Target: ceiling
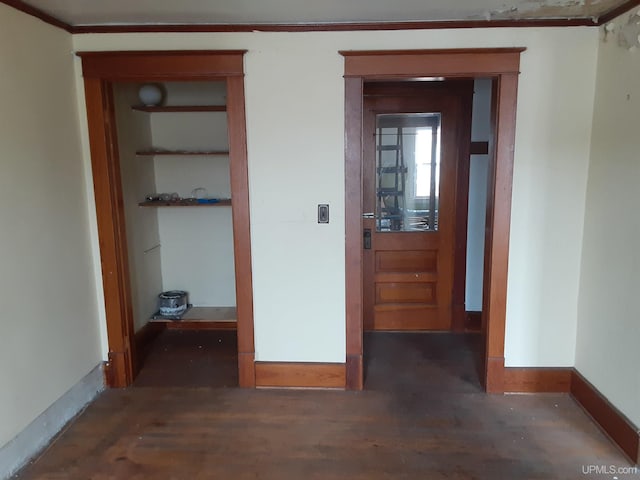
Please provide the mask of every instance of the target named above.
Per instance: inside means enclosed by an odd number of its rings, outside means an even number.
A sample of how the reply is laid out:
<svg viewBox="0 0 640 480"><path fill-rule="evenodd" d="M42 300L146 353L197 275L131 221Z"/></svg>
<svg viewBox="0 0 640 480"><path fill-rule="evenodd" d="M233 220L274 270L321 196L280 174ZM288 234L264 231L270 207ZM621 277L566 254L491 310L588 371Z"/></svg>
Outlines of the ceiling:
<svg viewBox="0 0 640 480"><path fill-rule="evenodd" d="M11 4L21 3L37 9L71 26L148 25L198 25L340 23L393 22L479 21L566 19L591 19L595 21L620 6L638 4L627 0L105 0L16 0L3 2Z"/></svg>

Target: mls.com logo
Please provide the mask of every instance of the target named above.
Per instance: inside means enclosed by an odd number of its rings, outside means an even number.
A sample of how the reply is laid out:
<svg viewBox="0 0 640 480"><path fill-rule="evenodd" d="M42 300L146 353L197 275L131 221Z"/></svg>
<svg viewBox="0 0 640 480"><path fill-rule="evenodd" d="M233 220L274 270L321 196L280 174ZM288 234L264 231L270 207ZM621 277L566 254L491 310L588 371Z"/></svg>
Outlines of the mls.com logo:
<svg viewBox="0 0 640 480"><path fill-rule="evenodd" d="M640 475L640 469L635 466L626 467L622 467L614 465L596 465L592 464L590 465L582 465L582 473L585 475L592 475L596 474L601 475L627 475L631 474L636 475Z"/></svg>

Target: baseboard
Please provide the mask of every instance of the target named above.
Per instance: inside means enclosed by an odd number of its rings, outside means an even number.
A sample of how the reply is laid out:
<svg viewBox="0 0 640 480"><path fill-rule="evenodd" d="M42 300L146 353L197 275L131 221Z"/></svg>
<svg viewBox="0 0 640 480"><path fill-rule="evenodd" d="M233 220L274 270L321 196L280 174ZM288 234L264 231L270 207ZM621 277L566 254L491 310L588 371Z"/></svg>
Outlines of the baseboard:
<svg viewBox="0 0 640 480"><path fill-rule="evenodd" d="M147 322L144 326L135 333L134 340L136 351L138 368L140 368L151 348L153 342L162 331L166 328L164 323Z"/></svg>
<svg viewBox="0 0 640 480"><path fill-rule="evenodd" d="M486 360L486 373L483 384L487 393L505 393L504 384L505 367L504 366L504 357L488 357Z"/></svg>
<svg viewBox="0 0 640 480"><path fill-rule="evenodd" d="M349 390L362 391L364 386L363 355L361 354L350 355L348 354L346 358L346 366L345 364L346 371L345 388Z"/></svg>
<svg viewBox="0 0 640 480"><path fill-rule="evenodd" d="M102 363L95 368L48 408L15 437L0 449L0 478L4 479L8 478L15 473L46 447L49 443L64 427L75 416L104 389L104 379L102 369Z"/></svg>
<svg viewBox="0 0 640 480"><path fill-rule="evenodd" d="M469 332L481 332L482 328L482 311L466 311L465 314L464 327L464 331Z"/></svg>
<svg viewBox="0 0 640 480"><path fill-rule="evenodd" d="M573 368L545 368L533 367L529 368L511 367L504 368L504 389L505 393L569 393L571 386Z"/></svg>
<svg viewBox="0 0 640 480"><path fill-rule="evenodd" d="M255 355L254 352L238 352L238 365L239 383L239 387L244 388L256 388L255 360L254 362Z"/></svg>
<svg viewBox="0 0 640 480"><path fill-rule="evenodd" d="M452 315L451 331L453 332L460 333L465 331L466 317L466 313L465 308L463 304L455 304L455 302L452 306Z"/></svg>
<svg viewBox="0 0 640 480"><path fill-rule="evenodd" d="M255 362L255 383L257 387L278 387L301 388L337 388L344 389L346 385L346 367L344 363L304 363L282 362Z"/></svg>
<svg viewBox="0 0 640 480"><path fill-rule="evenodd" d="M577 402L612 440L629 458L635 464L640 464L640 435L639 428L635 425L603 396L601 392L587 381L578 371L574 370L572 372L570 393Z"/></svg>
<svg viewBox="0 0 640 480"><path fill-rule="evenodd" d="M640 463L640 435L639 428L606 399L602 393L582 376L575 368L545 368L533 367L529 368L507 367L504 371L504 393L569 393L593 420L628 457L635 464Z"/></svg>

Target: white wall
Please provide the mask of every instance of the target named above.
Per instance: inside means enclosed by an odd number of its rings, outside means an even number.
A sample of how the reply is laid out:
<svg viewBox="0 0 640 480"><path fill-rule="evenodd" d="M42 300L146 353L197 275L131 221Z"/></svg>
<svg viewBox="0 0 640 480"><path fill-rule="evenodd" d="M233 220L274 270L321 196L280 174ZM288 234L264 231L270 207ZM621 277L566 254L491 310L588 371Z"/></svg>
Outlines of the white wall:
<svg viewBox="0 0 640 480"><path fill-rule="evenodd" d="M0 277L0 303L2 307L0 345L0 446L4 445L101 362L97 299L94 279L99 272L94 271L91 254L85 175L80 140L71 39L69 34L0 3L0 176L0 261L3 273Z"/></svg>
<svg viewBox="0 0 640 480"><path fill-rule="evenodd" d="M488 186L488 177L489 155L470 155L467 240L466 286L465 291L465 310L470 311L482 311L484 253L484 243L486 219L486 205ZM474 80L474 88L471 138L473 142L491 142L491 112L492 80L488 78L479 78Z"/></svg>
<svg viewBox="0 0 640 480"><path fill-rule="evenodd" d="M534 44L524 53L519 84L509 264L505 358L506 366L573 366L575 361L575 345L577 322L577 303L586 184L590 144L597 51L597 32L594 28L582 33L566 27L559 36L552 30L539 30L536 35L545 46Z"/></svg>
<svg viewBox="0 0 640 480"><path fill-rule="evenodd" d="M258 33L75 35L74 47L79 50L178 49L246 49L246 97L251 208L256 360L343 362L345 355L344 241L344 117L343 58L336 52L351 49L463 48L527 46L522 56L516 140L506 347L506 365L557 366L574 364L580 253L595 80L598 31L587 28L520 28L375 32ZM331 204L331 224L316 224L317 203Z"/></svg>
<svg viewBox="0 0 640 480"><path fill-rule="evenodd" d="M593 123L593 134L587 194L578 317L579 321L576 360L576 368L605 395L608 399L640 427L640 324L638 320L637 301L640 288L640 215L637 210L640 203L640 138L638 131L640 112L640 56L617 45L617 39L614 35L600 45L598 63L597 90ZM614 22L620 24L626 23L628 14Z"/></svg>
<svg viewBox="0 0 640 480"><path fill-rule="evenodd" d="M137 205L147 194L155 192L155 171L153 158L137 156L136 151L150 148L152 143L150 115L146 112L134 111L130 106L140 104L137 92L140 85L132 84L118 84L115 88L114 100L115 104L123 199L126 221L127 244L129 261L130 284L133 306L134 326L136 331L142 328L157 310L157 294L162 291L162 279L160 241L157 210L153 208L142 208Z"/></svg>

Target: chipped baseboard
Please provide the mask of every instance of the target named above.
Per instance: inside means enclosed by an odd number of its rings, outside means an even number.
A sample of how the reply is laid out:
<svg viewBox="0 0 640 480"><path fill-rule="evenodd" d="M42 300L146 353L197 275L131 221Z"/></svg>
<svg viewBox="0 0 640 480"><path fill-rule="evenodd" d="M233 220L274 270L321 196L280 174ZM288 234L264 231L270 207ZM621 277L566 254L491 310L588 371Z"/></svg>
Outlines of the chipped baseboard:
<svg viewBox="0 0 640 480"><path fill-rule="evenodd" d="M101 363L48 408L15 437L6 444L0 448L0 479L7 479L14 474L47 446L52 439L60 432L67 423L71 420L91 401L104 389L103 365Z"/></svg>

